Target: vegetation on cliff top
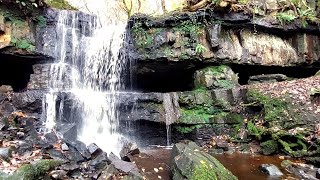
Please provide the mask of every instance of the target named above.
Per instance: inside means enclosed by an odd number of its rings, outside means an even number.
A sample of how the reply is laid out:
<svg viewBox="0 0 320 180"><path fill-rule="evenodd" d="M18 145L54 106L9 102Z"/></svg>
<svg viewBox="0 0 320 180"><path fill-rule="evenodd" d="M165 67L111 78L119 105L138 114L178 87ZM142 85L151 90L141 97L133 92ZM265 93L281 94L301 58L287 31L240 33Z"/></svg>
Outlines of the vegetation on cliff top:
<svg viewBox="0 0 320 180"><path fill-rule="evenodd" d="M31 0L0 0L0 4L2 4L15 7L21 10L24 14L28 16L28 15L33 14L38 11L38 10L46 7L50 7L60 9L72 10L76 10L77 9L73 7L65 0L37 0L39 1Z"/></svg>

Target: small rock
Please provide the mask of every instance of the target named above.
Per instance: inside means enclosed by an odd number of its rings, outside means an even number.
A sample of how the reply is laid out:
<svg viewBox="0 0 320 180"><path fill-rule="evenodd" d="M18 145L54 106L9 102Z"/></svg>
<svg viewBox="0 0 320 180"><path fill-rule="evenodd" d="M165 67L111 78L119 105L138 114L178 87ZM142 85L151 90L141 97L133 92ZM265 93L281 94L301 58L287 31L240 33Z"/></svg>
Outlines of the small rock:
<svg viewBox="0 0 320 180"><path fill-rule="evenodd" d="M70 124L66 124L65 123L58 125L56 129L59 134L61 134L61 137L68 142L71 142L76 141L77 137L77 127L75 123Z"/></svg>
<svg viewBox="0 0 320 180"><path fill-rule="evenodd" d="M83 142L76 140L78 141L70 142L72 143L68 145L70 145L76 149L84 158L89 159L91 158L91 155L88 150L86 146Z"/></svg>
<svg viewBox="0 0 320 180"><path fill-rule="evenodd" d="M265 82L278 82L285 81L289 78L285 75L281 74L261 74L263 75L250 76L249 79L248 84L262 83Z"/></svg>
<svg viewBox="0 0 320 180"><path fill-rule="evenodd" d="M58 140L58 138L54 132L49 133L45 134L46 141L49 143L56 143Z"/></svg>
<svg viewBox="0 0 320 180"><path fill-rule="evenodd" d="M111 164L114 165L115 168L123 172L131 174L138 176L140 176L140 175L139 171L137 167L134 163L121 160L121 159L112 153L110 153L109 158L111 160Z"/></svg>
<svg viewBox="0 0 320 180"><path fill-rule="evenodd" d="M126 156L131 155L139 154L140 152L138 148L136 143L128 142L130 141L125 141L122 148L120 152L120 156L122 160L127 160L130 159Z"/></svg>
<svg viewBox="0 0 320 180"><path fill-rule="evenodd" d="M87 147L89 152L91 155L98 151L99 150L101 149L95 144L93 143L91 144Z"/></svg>
<svg viewBox="0 0 320 180"><path fill-rule="evenodd" d="M0 158L6 161L9 161L10 156L11 158L11 152L12 154L11 148L7 147L3 148L0 148Z"/></svg>
<svg viewBox="0 0 320 180"><path fill-rule="evenodd" d="M109 165L103 170L101 176L97 179L99 180L112 179L112 177L116 174L120 172L116 169L115 165L111 164L112 165Z"/></svg>
<svg viewBox="0 0 320 180"><path fill-rule="evenodd" d="M81 153L77 151L77 150L72 147L69 147L69 151L66 152L65 155L67 158L68 159L71 161L76 162L81 162L85 160L81 154Z"/></svg>
<svg viewBox="0 0 320 180"><path fill-rule="evenodd" d="M91 165L89 166L93 166L96 169L101 169L107 165L109 162L110 164L110 161L107 155L107 153L103 152L102 153L95 158L96 159L91 160L89 164Z"/></svg>
<svg viewBox="0 0 320 180"><path fill-rule="evenodd" d="M3 103L0 105L0 111L1 111L3 115L8 116L15 111L15 107L13 106L11 102L7 102L7 101Z"/></svg>
<svg viewBox="0 0 320 180"><path fill-rule="evenodd" d="M7 118L5 118L1 117L1 113L0 116L0 130L2 130L8 127L9 125Z"/></svg>
<svg viewBox="0 0 320 180"><path fill-rule="evenodd" d="M224 151L228 151L229 146L228 143L224 142L220 142L218 141L216 145L217 147L224 150Z"/></svg>
<svg viewBox="0 0 320 180"><path fill-rule="evenodd" d="M67 171L73 171L78 169L81 167L76 163L75 162L71 163L63 164L64 165L60 166L60 169Z"/></svg>
<svg viewBox="0 0 320 180"><path fill-rule="evenodd" d="M316 178L320 179L320 167L316 172Z"/></svg>
<svg viewBox="0 0 320 180"><path fill-rule="evenodd" d="M210 149L208 153L212 155L221 154L225 153L224 152L224 150L219 148L214 148L216 149Z"/></svg>
<svg viewBox="0 0 320 180"><path fill-rule="evenodd" d="M55 170L51 172L50 175L53 179L65 179L67 174L67 172L63 170Z"/></svg>
<svg viewBox="0 0 320 180"><path fill-rule="evenodd" d="M272 164L263 164L261 165L260 166L261 170L271 176L282 176L283 174L279 169L278 167Z"/></svg>
<svg viewBox="0 0 320 180"><path fill-rule="evenodd" d="M28 141L18 141L17 153L18 152L20 154L26 154L24 153L32 151L33 147L33 146L32 142Z"/></svg>
<svg viewBox="0 0 320 180"><path fill-rule="evenodd" d="M46 151L50 156L50 157L56 160L63 161L65 161L66 158L65 158L64 154L61 153L61 151L53 149L48 150Z"/></svg>
<svg viewBox="0 0 320 180"><path fill-rule="evenodd" d="M17 137L19 138L23 138L25 134L22 132L17 132Z"/></svg>
<svg viewBox="0 0 320 180"><path fill-rule="evenodd" d="M69 149L68 145L64 143L62 144L61 145L61 150L64 151L68 151Z"/></svg>
<svg viewBox="0 0 320 180"><path fill-rule="evenodd" d="M233 147L229 147L227 151L225 152L228 154L232 154L236 152L236 149Z"/></svg>

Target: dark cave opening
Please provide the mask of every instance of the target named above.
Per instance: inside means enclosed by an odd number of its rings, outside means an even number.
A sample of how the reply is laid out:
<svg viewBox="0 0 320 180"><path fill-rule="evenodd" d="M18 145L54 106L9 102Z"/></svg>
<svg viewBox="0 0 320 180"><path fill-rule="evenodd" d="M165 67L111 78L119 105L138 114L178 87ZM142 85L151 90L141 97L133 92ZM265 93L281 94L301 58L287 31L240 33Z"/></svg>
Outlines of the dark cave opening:
<svg viewBox="0 0 320 180"><path fill-rule="evenodd" d="M150 62L138 63L136 67L137 69L135 75L134 74L133 90L141 92L169 92L186 91L190 91L194 89L194 74L196 70L204 68L210 66L216 66L219 64L192 63L182 62ZM233 71L238 74L240 84L244 85L248 84L249 77L252 76L266 74L282 74L287 76L288 80L298 78L306 78L314 75L320 68L314 67L306 67L302 66L294 67L261 66L255 65L249 65L229 64Z"/></svg>
<svg viewBox="0 0 320 180"><path fill-rule="evenodd" d="M179 62L172 63L162 62L152 63L142 63L138 64L137 68L137 72L135 75L135 80L133 90L136 90L140 92L167 92L184 91L188 91L193 89L193 75L197 68L197 66L189 63Z"/></svg>
<svg viewBox="0 0 320 180"><path fill-rule="evenodd" d="M34 59L32 59L21 57L10 55L4 54L0 54L0 86L3 85L10 85L13 89L15 92L19 92L25 90L30 79L30 75L31 73L32 75L33 71L32 65L34 64Z"/></svg>

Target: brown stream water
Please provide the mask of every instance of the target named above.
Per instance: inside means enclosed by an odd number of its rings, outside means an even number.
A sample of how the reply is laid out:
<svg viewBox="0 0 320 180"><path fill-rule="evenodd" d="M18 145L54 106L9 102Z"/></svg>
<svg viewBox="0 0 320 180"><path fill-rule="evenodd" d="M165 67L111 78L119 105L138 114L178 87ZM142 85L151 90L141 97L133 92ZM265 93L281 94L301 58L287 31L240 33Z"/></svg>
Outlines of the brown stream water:
<svg viewBox="0 0 320 180"><path fill-rule="evenodd" d="M284 159L279 156L272 156L254 155L248 154L234 153L232 154L227 154L215 155L215 157L240 180L262 180L285 179L290 179L288 180L299 179L292 174L291 174L281 167L281 163ZM157 148L150 148L148 149L144 149L140 155L135 155L133 158L139 169L144 171L146 178L152 180L160 179L169 180L170 178L170 163L171 149ZM262 164L273 164L277 166L285 174L280 178L272 178L267 175L260 170L259 167Z"/></svg>
<svg viewBox="0 0 320 180"><path fill-rule="evenodd" d="M292 174L291 174L281 167L281 163L284 159L279 156L270 156L256 155L248 154L234 153L232 154L227 154L217 155L213 156L215 157L240 180L262 180L285 179L298 179L297 177ZM259 167L262 164L273 164L277 166L281 171L281 172L285 175L280 178L272 178L260 170Z"/></svg>

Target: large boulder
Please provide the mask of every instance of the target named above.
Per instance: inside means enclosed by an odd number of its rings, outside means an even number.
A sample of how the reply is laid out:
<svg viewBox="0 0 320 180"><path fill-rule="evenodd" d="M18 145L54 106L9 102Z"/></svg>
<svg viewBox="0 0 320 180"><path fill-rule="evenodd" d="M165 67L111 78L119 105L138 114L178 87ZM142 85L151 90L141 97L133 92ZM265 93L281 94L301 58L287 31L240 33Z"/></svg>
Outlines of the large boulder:
<svg viewBox="0 0 320 180"><path fill-rule="evenodd" d="M200 150L200 147L193 142L186 142L184 143L178 143L174 145L172 152L172 166L173 178L174 180L189 179L193 180L204 179L214 179L229 180L233 180L238 179L228 170L216 159L210 155Z"/></svg>
<svg viewBox="0 0 320 180"><path fill-rule="evenodd" d="M28 91L20 93L15 93L12 98L12 102L13 104L17 109L32 113L36 112L39 113L42 111L42 105L44 92L39 90L40 91Z"/></svg>
<svg viewBox="0 0 320 180"><path fill-rule="evenodd" d="M221 88L228 89L238 85L238 78L237 74L234 73L231 68L227 66L222 65L220 66L215 66L207 67L207 68L196 71L194 76L195 80L194 79L195 87L203 87L209 89L219 89Z"/></svg>

